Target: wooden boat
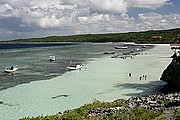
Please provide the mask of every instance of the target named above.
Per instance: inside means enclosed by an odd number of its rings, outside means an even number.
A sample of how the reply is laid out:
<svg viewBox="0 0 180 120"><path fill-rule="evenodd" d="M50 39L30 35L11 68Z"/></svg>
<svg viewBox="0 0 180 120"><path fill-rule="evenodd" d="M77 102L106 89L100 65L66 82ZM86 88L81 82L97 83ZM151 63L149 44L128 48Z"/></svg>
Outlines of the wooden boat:
<svg viewBox="0 0 180 120"><path fill-rule="evenodd" d="M6 68L5 71L5 72L10 73L17 71L19 68L18 66L14 64L15 65L11 65L11 66Z"/></svg>

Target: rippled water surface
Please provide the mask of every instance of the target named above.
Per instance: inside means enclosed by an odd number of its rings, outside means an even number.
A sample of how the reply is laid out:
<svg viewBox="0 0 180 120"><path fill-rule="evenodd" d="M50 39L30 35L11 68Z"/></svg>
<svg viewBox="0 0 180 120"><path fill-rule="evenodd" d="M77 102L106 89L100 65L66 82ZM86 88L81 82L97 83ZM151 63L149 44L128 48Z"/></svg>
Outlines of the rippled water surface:
<svg viewBox="0 0 180 120"><path fill-rule="evenodd" d="M158 80L162 72L171 60L168 58L172 53L168 46L156 46L158 47L147 46L147 48L142 48L138 45L134 46L129 44L127 50L115 50L113 46L121 46L124 44L116 43L78 43L74 44L70 43L69 44L49 45L45 45L37 46L13 47L6 49L4 48L0 49L0 68L1 72L0 77L0 85L1 89L0 94L0 119L5 120L15 120L27 116L38 116L42 115L55 114L60 111L63 112L64 110L76 108L86 103L89 103L96 99L104 101L112 101L119 98L128 98L135 95L144 95L158 93L160 88L165 84ZM111 55L107 54L103 54L103 52L110 51L115 51L116 53L122 53L122 51L129 51L137 48L148 51L137 51L142 54L134 57L134 59L111 58ZM67 66L71 61L79 62L83 64L83 67L81 71L65 71ZM13 63L19 65L19 70L13 74L8 74L3 72L6 66ZM51 55L56 55L56 61L50 62L48 57ZM139 76L143 75L147 74L147 80L139 80ZM128 72L132 72L132 77L128 77ZM88 70L84 70L86 66Z"/></svg>
<svg viewBox="0 0 180 120"><path fill-rule="evenodd" d="M50 78L61 75L65 72L66 67L70 62L70 61L83 63L90 59L95 58L102 57L102 53L108 51L115 51L113 46L117 45L122 46L122 44L114 43L115 44L108 43L110 44L90 43L60 43L58 44L0 44L0 90L8 88L19 84L26 83L33 81L50 79ZM10 65L14 63L18 65L20 69L16 72L14 74L10 74L4 73L4 69ZM56 61L50 62L48 57L52 55L56 55ZM118 53L123 50L117 50L116 52ZM133 49L133 46L129 47Z"/></svg>

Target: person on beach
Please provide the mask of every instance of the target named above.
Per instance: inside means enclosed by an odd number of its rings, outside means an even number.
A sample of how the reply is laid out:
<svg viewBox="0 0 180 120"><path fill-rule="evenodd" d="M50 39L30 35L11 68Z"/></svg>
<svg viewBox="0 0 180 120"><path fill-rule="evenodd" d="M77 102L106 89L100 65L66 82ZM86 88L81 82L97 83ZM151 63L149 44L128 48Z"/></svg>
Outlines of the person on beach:
<svg viewBox="0 0 180 120"><path fill-rule="evenodd" d="M144 76L144 77L146 81L147 75Z"/></svg>
<svg viewBox="0 0 180 120"><path fill-rule="evenodd" d="M87 69L87 67L85 67L85 72Z"/></svg>
<svg viewBox="0 0 180 120"><path fill-rule="evenodd" d="M144 74L142 77L144 78Z"/></svg>
<svg viewBox="0 0 180 120"><path fill-rule="evenodd" d="M142 80L142 76L141 77L140 75L139 80Z"/></svg>

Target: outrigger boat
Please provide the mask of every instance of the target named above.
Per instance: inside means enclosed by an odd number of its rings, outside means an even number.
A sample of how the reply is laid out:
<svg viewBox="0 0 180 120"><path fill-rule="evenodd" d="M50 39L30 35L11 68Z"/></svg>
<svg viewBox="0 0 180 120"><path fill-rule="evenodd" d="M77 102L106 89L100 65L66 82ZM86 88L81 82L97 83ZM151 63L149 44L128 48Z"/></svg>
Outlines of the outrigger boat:
<svg viewBox="0 0 180 120"><path fill-rule="evenodd" d="M16 64L15 64L11 65L11 66L6 68L5 71L5 72L10 73L17 71L19 68Z"/></svg>

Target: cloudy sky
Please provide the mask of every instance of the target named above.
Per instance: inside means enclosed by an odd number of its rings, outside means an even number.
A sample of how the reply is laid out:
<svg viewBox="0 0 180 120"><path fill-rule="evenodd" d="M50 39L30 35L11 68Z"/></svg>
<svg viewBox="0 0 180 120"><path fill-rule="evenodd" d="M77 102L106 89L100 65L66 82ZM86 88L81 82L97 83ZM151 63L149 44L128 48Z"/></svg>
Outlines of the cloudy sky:
<svg viewBox="0 0 180 120"><path fill-rule="evenodd" d="M164 29L180 28L180 0L0 0L0 40L17 39L22 38L43 37L55 35L55 36L70 35L80 34L113 33L118 33L134 31L138 31Z"/></svg>

